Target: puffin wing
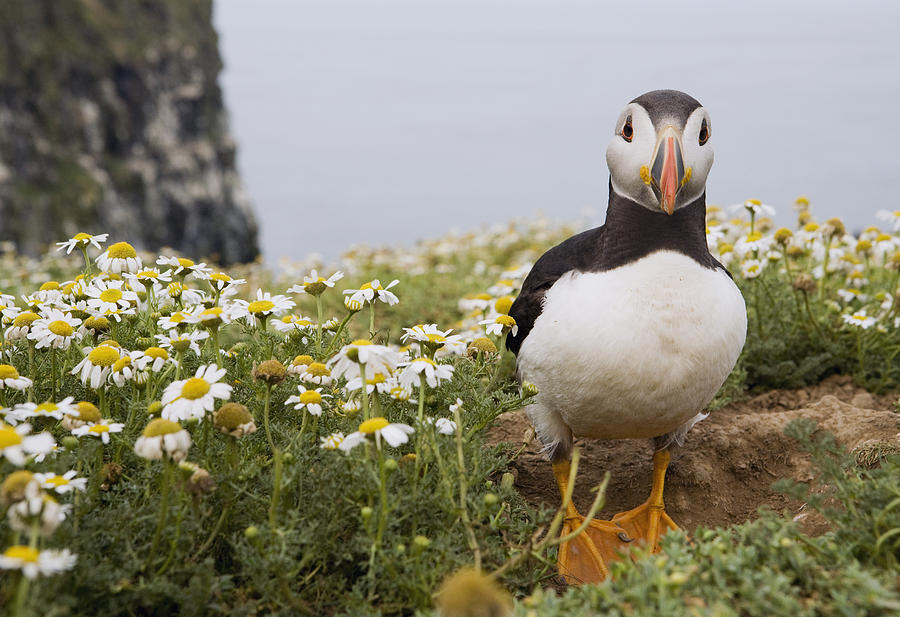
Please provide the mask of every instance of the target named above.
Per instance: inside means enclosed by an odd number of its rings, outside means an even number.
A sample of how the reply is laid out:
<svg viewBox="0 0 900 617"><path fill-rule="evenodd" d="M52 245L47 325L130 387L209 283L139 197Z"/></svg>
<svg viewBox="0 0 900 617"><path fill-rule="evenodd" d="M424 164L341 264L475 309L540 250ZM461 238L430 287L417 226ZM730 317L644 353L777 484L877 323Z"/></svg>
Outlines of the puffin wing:
<svg viewBox="0 0 900 617"><path fill-rule="evenodd" d="M599 249L605 228L602 226L586 231L571 237L550 249L541 256L534 265L525 280L519 294L511 307L509 315L515 319L518 329L516 335L507 335L506 347L516 355L523 342L532 329L537 318L543 310L543 300L546 293L562 275L574 270L588 270L587 264L596 261L595 256Z"/></svg>

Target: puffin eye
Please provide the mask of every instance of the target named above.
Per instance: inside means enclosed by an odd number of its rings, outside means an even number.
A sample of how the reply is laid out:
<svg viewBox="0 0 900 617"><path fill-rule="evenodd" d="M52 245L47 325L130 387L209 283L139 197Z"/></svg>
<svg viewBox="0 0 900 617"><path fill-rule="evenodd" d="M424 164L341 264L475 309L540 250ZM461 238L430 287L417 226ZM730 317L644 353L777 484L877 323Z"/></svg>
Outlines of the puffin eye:
<svg viewBox="0 0 900 617"><path fill-rule="evenodd" d="M702 147L708 140L710 136L710 131L705 117L702 122L701 127L699 133L699 143Z"/></svg>
<svg viewBox="0 0 900 617"><path fill-rule="evenodd" d="M629 114L627 117L621 133L626 142L632 142L633 135L632 118Z"/></svg>

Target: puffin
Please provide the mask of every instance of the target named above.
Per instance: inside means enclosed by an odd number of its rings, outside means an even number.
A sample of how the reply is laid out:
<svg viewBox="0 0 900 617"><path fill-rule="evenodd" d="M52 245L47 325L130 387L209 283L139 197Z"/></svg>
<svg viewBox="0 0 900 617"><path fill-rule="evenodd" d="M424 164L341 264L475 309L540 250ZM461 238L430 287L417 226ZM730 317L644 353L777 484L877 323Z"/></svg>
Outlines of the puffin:
<svg viewBox="0 0 900 617"><path fill-rule="evenodd" d="M534 264L510 310L518 329L507 336L506 347L515 354L518 382L534 384L538 393L526 410L552 469L562 495L566 496L574 439L651 439L654 446L652 484L647 502L607 520L590 519L584 532L560 545L557 564L560 575L569 583L601 581L609 575L608 562L622 558L630 547L643 544L656 553L662 533L679 528L664 510L663 489L672 446L679 446L731 372L745 343L747 324L745 301L727 269L709 251L706 238L706 180L714 159L710 115L696 99L678 90L652 90L630 101L620 113L606 156L609 173L609 201L604 225L572 236L543 254ZM564 536L583 525L584 518L569 501L563 525Z"/></svg>

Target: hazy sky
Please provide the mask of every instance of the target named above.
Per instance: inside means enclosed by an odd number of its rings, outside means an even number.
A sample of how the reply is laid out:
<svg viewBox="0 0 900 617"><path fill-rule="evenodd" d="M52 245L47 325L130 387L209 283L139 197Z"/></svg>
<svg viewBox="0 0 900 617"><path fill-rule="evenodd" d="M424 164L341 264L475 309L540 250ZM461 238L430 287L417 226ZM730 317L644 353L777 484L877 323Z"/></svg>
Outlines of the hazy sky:
<svg viewBox="0 0 900 617"><path fill-rule="evenodd" d="M711 113L716 160L709 178L708 202L728 205L754 196L777 207L787 223L795 196L808 194L819 217L841 215L855 228L876 223L875 210L900 208L900 37L900 1L707 3L694 0L658 2L443 0L215 0L215 15L225 66L222 83L239 149L239 166L261 223L261 245L267 260L319 252L332 258L353 243L408 244L453 227L467 229L541 211L560 220L576 219L586 210L605 211L609 183L604 154L620 109L635 96L656 88L679 88L698 98Z"/></svg>

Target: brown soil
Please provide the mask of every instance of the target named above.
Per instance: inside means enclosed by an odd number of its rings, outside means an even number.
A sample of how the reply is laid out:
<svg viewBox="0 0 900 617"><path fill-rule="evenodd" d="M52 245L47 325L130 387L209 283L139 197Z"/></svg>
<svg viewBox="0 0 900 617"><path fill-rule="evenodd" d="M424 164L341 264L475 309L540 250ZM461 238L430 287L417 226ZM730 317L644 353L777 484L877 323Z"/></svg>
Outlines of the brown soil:
<svg viewBox="0 0 900 617"><path fill-rule="evenodd" d="M772 391L717 410L690 431L684 447L674 450L665 488L667 513L683 528L690 532L700 525L707 527L724 526L755 518L761 505L800 516L807 533L819 533L826 528L823 519L805 512L804 506L770 489L773 481L786 476L802 482L812 478L807 457L794 440L784 435L784 426L795 418L810 418L832 433L849 450L870 439L897 443L900 438L900 415L893 411L897 395L875 396L853 386L847 377L836 376L808 389ZM646 500L650 486L652 448L647 440L577 441L583 453L573 501L584 512L593 499L589 489L599 483L607 470L611 475L605 507L598 518L610 518L615 513L633 508ZM531 504L555 507L560 501L549 463L540 455L538 442L533 438L513 465L517 488ZM520 447L532 425L522 410L503 415L491 432L492 443L507 442Z"/></svg>

